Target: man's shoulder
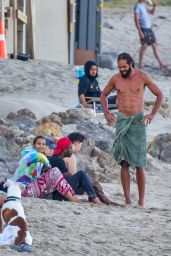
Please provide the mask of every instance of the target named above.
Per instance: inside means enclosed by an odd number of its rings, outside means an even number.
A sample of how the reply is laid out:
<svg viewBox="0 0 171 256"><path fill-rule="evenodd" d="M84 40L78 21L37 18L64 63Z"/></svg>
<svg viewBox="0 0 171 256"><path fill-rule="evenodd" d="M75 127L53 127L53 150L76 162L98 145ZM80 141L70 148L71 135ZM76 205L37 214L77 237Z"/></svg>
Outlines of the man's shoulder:
<svg viewBox="0 0 171 256"><path fill-rule="evenodd" d="M138 11L140 8L140 4L138 3L137 2L134 6L134 12Z"/></svg>
<svg viewBox="0 0 171 256"><path fill-rule="evenodd" d="M112 82L113 81L117 80L121 78L121 73L119 72L117 73L111 77Z"/></svg>
<svg viewBox="0 0 171 256"><path fill-rule="evenodd" d="M147 73L141 70L137 69L135 71L135 75L139 77L144 80L146 80L152 77Z"/></svg>
<svg viewBox="0 0 171 256"><path fill-rule="evenodd" d="M143 11L144 11L145 8L146 10L146 5L143 3L144 4L140 3L136 3L134 6L134 12L140 13L138 12Z"/></svg>

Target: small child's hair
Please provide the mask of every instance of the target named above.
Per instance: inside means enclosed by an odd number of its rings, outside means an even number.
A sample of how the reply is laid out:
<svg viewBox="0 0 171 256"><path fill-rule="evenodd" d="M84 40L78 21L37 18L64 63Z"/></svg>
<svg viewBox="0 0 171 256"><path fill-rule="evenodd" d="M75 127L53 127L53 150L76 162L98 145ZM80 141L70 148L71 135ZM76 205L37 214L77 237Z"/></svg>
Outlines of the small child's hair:
<svg viewBox="0 0 171 256"><path fill-rule="evenodd" d="M46 141L45 137L40 135L38 136L36 136L33 141L33 145L34 147L38 139L44 139Z"/></svg>

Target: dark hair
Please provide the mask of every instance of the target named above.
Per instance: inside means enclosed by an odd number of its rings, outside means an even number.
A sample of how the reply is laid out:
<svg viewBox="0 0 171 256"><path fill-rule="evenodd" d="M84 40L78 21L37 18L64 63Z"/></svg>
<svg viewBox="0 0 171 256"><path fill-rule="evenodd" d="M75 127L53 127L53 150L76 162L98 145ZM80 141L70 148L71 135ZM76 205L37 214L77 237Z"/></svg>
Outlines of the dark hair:
<svg viewBox="0 0 171 256"><path fill-rule="evenodd" d="M135 64L133 59L128 53L124 52L120 54L119 53L117 60L117 62L121 60L126 60L128 64L132 64L132 67L135 68Z"/></svg>
<svg viewBox="0 0 171 256"><path fill-rule="evenodd" d="M85 136L81 134L78 132L72 132L74 133L70 133L68 136L68 137L71 141L73 143L77 141L81 143L85 140Z"/></svg>
<svg viewBox="0 0 171 256"><path fill-rule="evenodd" d="M94 67L94 65L98 68L96 62L92 61L87 61L84 65L84 71L86 76L91 80L92 79L96 79L94 78L98 77L98 69L96 74L96 75L92 77L90 74L90 70L93 65Z"/></svg>
<svg viewBox="0 0 171 256"><path fill-rule="evenodd" d="M38 139L44 139L46 141L45 137L44 137L40 135L36 137L35 137L33 141L33 145L35 145Z"/></svg>

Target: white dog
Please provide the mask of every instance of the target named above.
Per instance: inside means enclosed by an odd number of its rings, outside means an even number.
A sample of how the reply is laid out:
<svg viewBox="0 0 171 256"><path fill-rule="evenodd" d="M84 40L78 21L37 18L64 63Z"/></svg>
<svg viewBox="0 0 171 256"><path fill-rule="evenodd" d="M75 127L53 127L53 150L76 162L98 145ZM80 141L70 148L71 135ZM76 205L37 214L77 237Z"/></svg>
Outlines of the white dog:
<svg viewBox="0 0 171 256"><path fill-rule="evenodd" d="M0 233L0 244L1 246L5 245L9 245L20 244L25 243L29 245L32 245L32 238L28 230L25 216L23 207L21 203L21 190L25 188L23 184L8 180L5 182L4 186L8 187L7 194L7 198L2 207L1 211L2 233L1 235Z"/></svg>

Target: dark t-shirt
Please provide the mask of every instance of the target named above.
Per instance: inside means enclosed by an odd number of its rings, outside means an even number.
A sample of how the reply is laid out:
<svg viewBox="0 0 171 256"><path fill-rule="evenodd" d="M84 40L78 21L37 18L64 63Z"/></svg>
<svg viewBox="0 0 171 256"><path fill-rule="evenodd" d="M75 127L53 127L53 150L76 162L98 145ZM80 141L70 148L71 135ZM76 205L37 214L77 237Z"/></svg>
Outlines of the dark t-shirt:
<svg viewBox="0 0 171 256"><path fill-rule="evenodd" d="M100 97L101 93L101 91L99 87L98 82L96 79L91 80L85 76L84 76L79 79L78 92L78 96L80 96L82 94L86 95L84 96L87 97Z"/></svg>
<svg viewBox="0 0 171 256"><path fill-rule="evenodd" d="M50 162L52 168L55 167L56 167L60 170L62 174L68 172L68 170L64 161L64 160L59 157L59 156L54 154L54 155L49 158L49 162Z"/></svg>

